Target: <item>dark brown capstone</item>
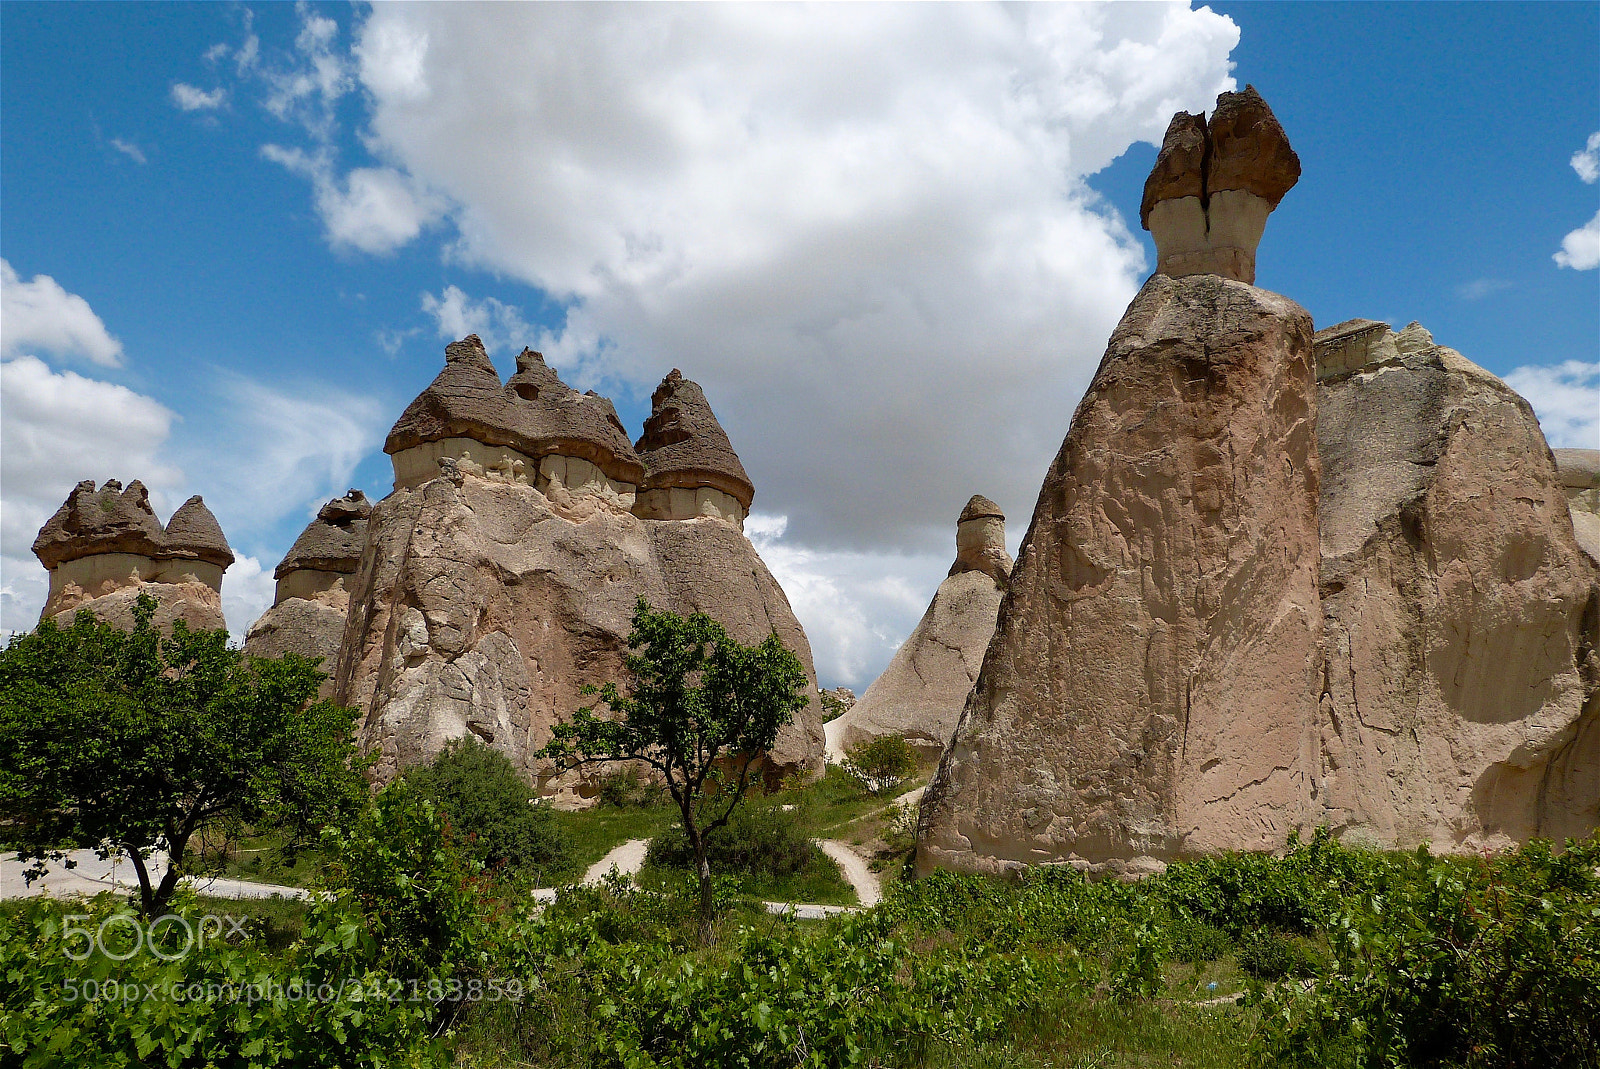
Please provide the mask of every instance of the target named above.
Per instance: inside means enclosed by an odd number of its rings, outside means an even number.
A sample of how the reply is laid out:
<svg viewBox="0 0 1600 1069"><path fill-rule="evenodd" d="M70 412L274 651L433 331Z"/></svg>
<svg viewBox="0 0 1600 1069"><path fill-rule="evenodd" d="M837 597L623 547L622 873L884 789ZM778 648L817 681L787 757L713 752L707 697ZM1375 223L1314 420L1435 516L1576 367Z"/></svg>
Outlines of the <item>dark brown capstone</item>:
<svg viewBox="0 0 1600 1069"><path fill-rule="evenodd" d="M701 387L674 368L652 394L652 414L645 422L643 434L634 447L648 470L640 489L709 486L729 494L748 510L755 490L730 442L717 420Z"/></svg>

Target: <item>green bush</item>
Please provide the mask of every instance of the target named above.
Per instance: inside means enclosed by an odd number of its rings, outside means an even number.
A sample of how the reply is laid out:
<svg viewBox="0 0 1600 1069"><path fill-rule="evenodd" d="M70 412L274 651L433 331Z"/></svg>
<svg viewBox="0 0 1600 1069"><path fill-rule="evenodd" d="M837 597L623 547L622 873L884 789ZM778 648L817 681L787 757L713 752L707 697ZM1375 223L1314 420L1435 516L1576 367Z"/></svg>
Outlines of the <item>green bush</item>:
<svg viewBox="0 0 1600 1069"><path fill-rule="evenodd" d="M1424 848L1398 869L1381 894L1354 896L1328 926L1335 961L1315 987L1282 986L1259 999L1266 1028L1255 1045L1258 1064L1338 1066L1584 1067L1600 1064L1600 836L1554 851L1539 841L1489 859L1433 859Z"/></svg>
<svg viewBox="0 0 1600 1069"><path fill-rule="evenodd" d="M1261 980L1276 981L1288 978L1303 978L1316 976L1327 966L1325 961L1307 939L1272 930L1259 928L1247 931L1240 941L1236 957L1239 966L1247 974Z"/></svg>
<svg viewBox="0 0 1600 1069"><path fill-rule="evenodd" d="M708 860L714 872L724 874L756 874L777 877L793 876L810 865L818 851L810 839L808 823L800 811L786 809L773 799L779 796L750 799L735 809L727 824L707 836ZM647 864L685 870L693 868L693 855L681 824L651 840L647 855Z"/></svg>
<svg viewBox="0 0 1600 1069"><path fill-rule="evenodd" d="M843 768L857 779L872 793L881 795L891 791L918 770L917 754L902 735L883 735L848 749Z"/></svg>
<svg viewBox="0 0 1600 1069"><path fill-rule="evenodd" d="M615 808L649 808L662 805L670 801L664 785L641 777L638 769L628 768L601 774L597 779L598 789L598 804Z"/></svg>
<svg viewBox="0 0 1600 1069"><path fill-rule="evenodd" d="M1191 964L1218 960L1234 951L1234 942L1227 932L1215 926L1183 916L1174 916L1166 923L1171 943L1172 960Z"/></svg>
<svg viewBox="0 0 1600 1069"><path fill-rule="evenodd" d="M429 802L446 822L464 852L492 873L539 882L546 873L571 866L571 847L564 832L557 824L551 809L534 801L532 788L520 777L507 757L471 735L451 741L431 763L413 768L403 778L419 799Z"/></svg>

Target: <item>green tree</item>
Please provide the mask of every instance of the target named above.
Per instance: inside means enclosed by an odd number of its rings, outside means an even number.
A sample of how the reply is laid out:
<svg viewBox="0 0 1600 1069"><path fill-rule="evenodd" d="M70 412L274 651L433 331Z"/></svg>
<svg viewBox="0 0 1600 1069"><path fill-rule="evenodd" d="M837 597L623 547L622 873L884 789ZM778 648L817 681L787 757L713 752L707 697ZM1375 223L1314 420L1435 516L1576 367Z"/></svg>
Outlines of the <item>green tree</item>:
<svg viewBox="0 0 1600 1069"><path fill-rule="evenodd" d="M139 880L142 909L148 917L162 913L185 870L190 841L202 828L221 822L272 824L283 832L289 851L311 840L323 825L359 810L366 794L352 739L355 711L315 698L325 676L314 661L288 654L280 659L253 658L227 646L227 631L190 630L179 620L168 638L152 625L155 600L140 597L133 631L122 632L81 611L68 629L46 620L32 633L13 637L0 654L0 816L34 878L73 847L127 851ZM168 854L169 869L155 882L146 861L157 849Z"/></svg>
<svg viewBox="0 0 1600 1069"><path fill-rule="evenodd" d="M450 829L467 854L495 873L537 878L568 863L570 847L550 808L535 804L530 788L505 755L470 735L450 742L431 763L412 768L403 779L448 820Z"/></svg>
<svg viewBox="0 0 1600 1069"><path fill-rule="evenodd" d="M917 771L918 763L916 754L903 735L882 735L848 749L843 767L846 772L857 779L873 794L882 795L898 787L902 781Z"/></svg>
<svg viewBox="0 0 1600 1069"><path fill-rule="evenodd" d="M808 701L802 691L808 680L798 658L772 634L755 647L733 641L722 626L700 612L684 618L670 612L653 612L642 598L635 608L625 664L632 680L625 689L614 682L585 692L598 694L615 718L601 719L587 706L553 729L553 739L537 754L566 767L597 762L641 761L660 774L678 811L693 854L699 885L700 941L710 943L713 917L713 889L705 836L726 824L744 796L752 770L774 743L778 732Z"/></svg>

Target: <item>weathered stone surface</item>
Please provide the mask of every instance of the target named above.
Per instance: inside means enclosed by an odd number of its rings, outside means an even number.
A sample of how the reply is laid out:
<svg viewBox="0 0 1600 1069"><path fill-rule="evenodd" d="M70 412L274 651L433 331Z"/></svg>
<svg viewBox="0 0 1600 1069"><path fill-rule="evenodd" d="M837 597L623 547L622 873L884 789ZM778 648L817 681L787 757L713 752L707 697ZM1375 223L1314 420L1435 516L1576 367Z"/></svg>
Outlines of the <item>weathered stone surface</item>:
<svg viewBox="0 0 1600 1069"><path fill-rule="evenodd" d="M640 489L639 514L653 519L681 519L705 513L704 505L710 501L714 514L741 524L753 499L754 489L727 436L717 420L700 386L673 368L652 394L652 413L635 448L647 471ZM718 497L683 492L713 490ZM733 499L729 502L720 501L721 496Z"/></svg>
<svg viewBox="0 0 1600 1069"><path fill-rule="evenodd" d="M1292 300L1212 275L1173 278L1158 273L1147 282L1122 319L1044 484L977 683L921 805L916 865L986 871L1059 860L1112 871L1147 871L1172 858L1226 848L1273 848L1316 821L1317 699L1321 681L1314 380L1311 320Z"/></svg>
<svg viewBox="0 0 1600 1069"><path fill-rule="evenodd" d="M772 772L819 769L823 734L809 646L780 589L740 530L717 518L652 522L593 495L547 495L532 486L490 481L459 470L410 489L398 490L376 506L369 521L369 546L352 586L351 608L338 664L336 697L362 710L364 742L381 753L378 774L384 778L437 752L448 739L471 732L502 751L546 793L570 803L592 792L588 781L574 774L557 776L530 756L548 740L551 726L594 699L581 694L583 685L622 679L625 644L636 599L642 596L654 607L683 612L704 609L742 642L758 641L774 630L800 657L813 681L803 717L779 739Z"/></svg>
<svg viewBox="0 0 1600 1069"><path fill-rule="evenodd" d="M1254 88L1248 85L1242 92L1220 94L1209 125L1203 115L1175 114L1141 199L1141 226L1150 231L1157 246L1157 271L1173 277L1209 273L1252 284L1255 279L1256 251L1268 216L1300 176L1300 163L1275 116Z"/></svg>
<svg viewBox="0 0 1600 1069"><path fill-rule="evenodd" d="M342 497L327 501L275 569L276 593L274 604L251 626L243 646L247 654L274 658L290 652L309 658L320 658L329 678L321 687L321 697L332 697L334 686L332 677L344 631L349 603L348 587L359 566L366 541L368 519L373 506L361 490L352 488Z"/></svg>
<svg viewBox="0 0 1600 1069"><path fill-rule="evenodd" d="M1324 475L1321 498L1321 586L1327 668L1321 696L1322 807L1325 821L1347 838L1406 848L1427 840L1438 851L1475 850L1540 836L1583 834L1600 823L1600 730L1594 726L1600 596L1594 565L1579 552L1559 475L1530 406L1505 384L1412 324L1395 336L1384 327L1369 334L1369 360L1352 371L1325 375L1319 389L1318 440ZM1319 362L1343 367L1347 357L1323 354L1345 345L1336 328L1318 335Z"/></svg>
<svg viewBox="0 0 1600 1069"><path fill-rule="evenodd" d="M1591 559L1600 565L1600 449L1565 448L1553 451L1579 545Z"/></svg>
<svg viewBox="0 0 1600 1069"><path fill-rule="evenodd" d="M994 633L996 616L1013 563L1005 548L1004 515L994 501L975 494L960 514L957 525L957 558L918 624L883 671L858 702L843 715L825 724L829 760L842 760L849 749L883 735L902 735L926 759L937 759L950 738L983 661L984 653Z"/></svg>
<svg viewBox="0 0 1600 1069"><path fill-rule="evenodd" d="M134 603L142 592L157 600L156 625L168 627L174 619L182 619L192 628L219 629L225 627L220 598L221 577L234 558L218 523L199 496L190 497L164 527L152 512L146 488L137 479L124 490L117 480L107 480L97 491L93 480L81 481L36 537L33 550L49 572L50 586L41 619L53 617L64 626L83 608L118 627L132 629Z"/></svg>
<svg viewBox="0 0 1600 1069"><path fill-rule="evenodd" d="M469 455L467 460L487 468L504 460L506 480L537 484L536 473L547 456L583 459L597 468L603 479L625 485L630 496L644 472L610 401L591 393L581 394L565 385L537 352L526 350L518 357L518 371L503 385L479 338L473 334L446 347L446 367L406 409L385 440L385 451L394 458L397 486L412 486L437 475L436 460L443 456L457 457L464 449L470 454L474 443L492 448L482 455ZM445 443L445 451L427 446Z"/></svg>

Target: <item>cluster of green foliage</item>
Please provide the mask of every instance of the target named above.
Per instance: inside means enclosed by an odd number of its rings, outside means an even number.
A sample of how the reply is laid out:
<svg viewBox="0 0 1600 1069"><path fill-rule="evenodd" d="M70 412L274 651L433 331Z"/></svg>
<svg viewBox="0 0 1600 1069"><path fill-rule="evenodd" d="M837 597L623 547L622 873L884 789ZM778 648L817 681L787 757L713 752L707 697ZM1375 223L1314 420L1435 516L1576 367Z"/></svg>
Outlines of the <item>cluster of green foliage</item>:
<svg viewBox="0 0 1600 1069"><path fill-rule="evenodd" d="M670 612L653 612L641 597L635 608L625 664L631 679L625 687L612 682L585 692L598 694L613 716L603 720L588 706L554 727L552 740L537 754L566 767L595 763L639 763L657 772L677 809L694 858L699 885L702 938L712 939L713 883L705 836L728 823L744 796L752 774L774 744L778 733L809 700L802 692L809 681L797 657L773 633L755 647L734 641L722 626L701 612L685 618Z"/></svg>
<svg viewBox="0 0 1600 1069"><path fill-rule="evenodd" d="M166 638L151 622L157 604L147 596L137 601L134 630L124 633L81 611L69 629L46 619L31 633L13 637L0 654L0 813L22 858L41 873L68 848L121 849L129 854L140 883L144 915L160 915L184 874L190 842L209 825L271 824L291 851L360 808L366 794L352 737L354 711L315 698L325 675L305 658L257 659L227 646L227 631L191 631L179 620ZM159 881L147 870L146 858L159 849L172 863Z"/></svg>
<svg viewBox="0 0 1600 1069"><path fill-rule="evenodd" d="M915 750L909 745L903 735L882 735L848 749L843 766L846 772L855 777L873 794L880 795L892 792L905 780L917 772L919 764Z"/></svg>
<svg viewBox="0 0 1600 1069"><path fill-rule="evenodd" d="M542 884L549 875L571 867L571 847L552 810L531 796L532 791L504 754L469 736L451 741L432 762L412 768L403 779L415 794L444 816L465 853L497 876L529 884Z"/></svg>

